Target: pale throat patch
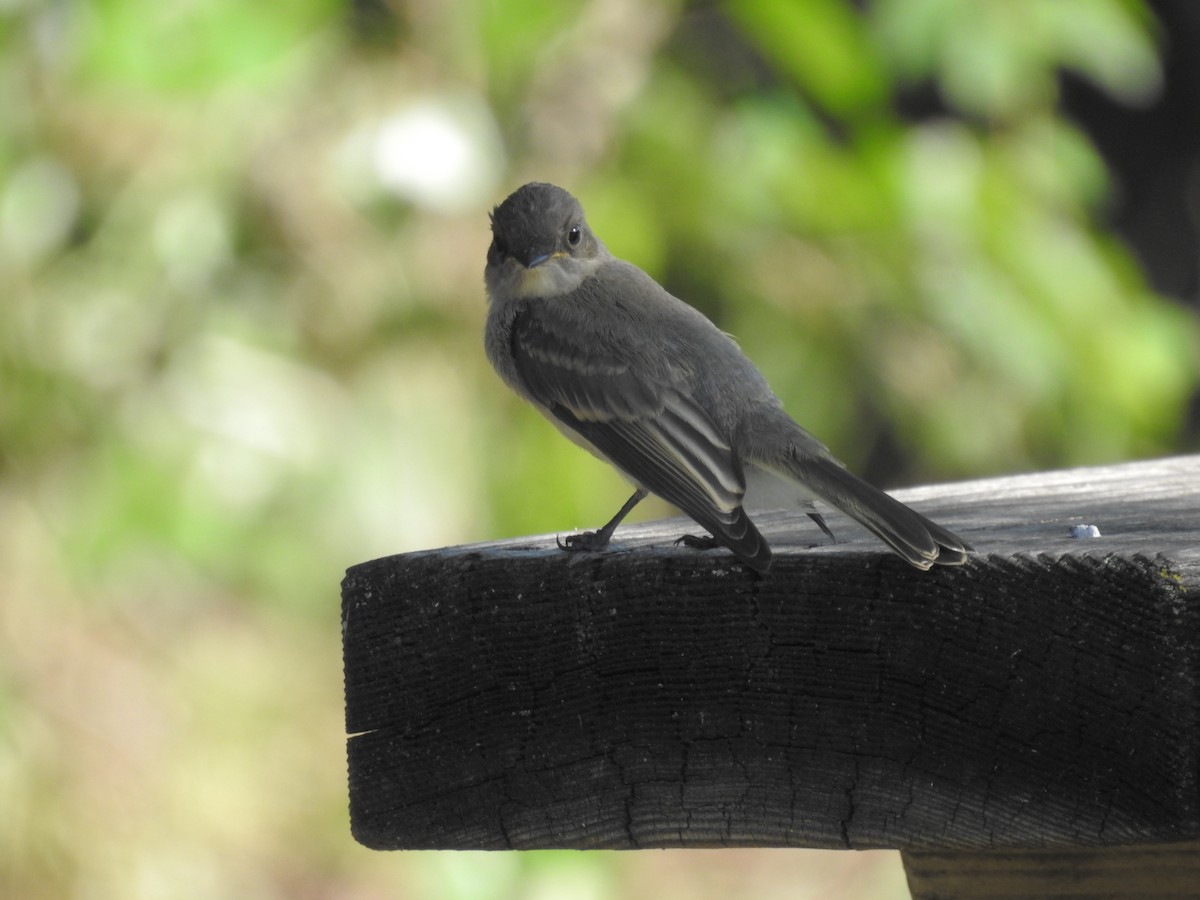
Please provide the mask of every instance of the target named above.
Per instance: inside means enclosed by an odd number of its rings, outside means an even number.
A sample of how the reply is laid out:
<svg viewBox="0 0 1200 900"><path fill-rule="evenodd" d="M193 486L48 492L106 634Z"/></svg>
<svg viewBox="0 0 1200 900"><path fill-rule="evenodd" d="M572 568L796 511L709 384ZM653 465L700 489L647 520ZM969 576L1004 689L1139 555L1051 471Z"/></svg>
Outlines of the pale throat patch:
<svg viewBox="0 0 1200 900"><path fill-rule="evenodd" d="M567 294L576 290L583 281L593 273L600 260L580 260L561 257L548 260L540 265L530 269L521 268L512 280L513 293L518 299L535 299Z"/></svg>

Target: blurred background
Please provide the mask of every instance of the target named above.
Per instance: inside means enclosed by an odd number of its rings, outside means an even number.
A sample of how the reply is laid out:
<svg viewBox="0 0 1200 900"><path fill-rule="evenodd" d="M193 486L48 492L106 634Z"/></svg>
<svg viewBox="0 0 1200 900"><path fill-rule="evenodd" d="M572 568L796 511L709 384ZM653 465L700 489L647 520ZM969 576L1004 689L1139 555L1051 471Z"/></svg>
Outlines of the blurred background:
<svg viewBox="0 0 1200 900"><path fill-rule="evenodd" d="M0 896L32 898L429 898L906 897L898 854L795 851L476 854L367 852L348 835L338 585L347 565L406 550L603 524L627 494L625 484L511 396L487 366L480 345L488 210L527 179L555 181L578 195L601 239L735 334L795 415L854 469L885 486L1148 457L1197 450L1200 6L1188 0L825 0L504 2L500 0L173 0L0 0ZM647 502L641 519L670 512Z"/></svg>

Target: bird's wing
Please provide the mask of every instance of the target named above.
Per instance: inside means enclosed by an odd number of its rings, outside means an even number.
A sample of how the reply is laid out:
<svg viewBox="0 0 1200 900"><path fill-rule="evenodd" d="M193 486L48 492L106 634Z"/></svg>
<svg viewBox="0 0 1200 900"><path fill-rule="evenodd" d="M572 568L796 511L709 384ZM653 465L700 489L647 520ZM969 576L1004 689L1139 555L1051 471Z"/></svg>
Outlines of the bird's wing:
<svg viewBox="0 0 1200 900"><path fill-rule="evenodd" d="M516 317L511 334L513 359L528 395L563 424L580 435L636 483L682 509L748 564L764 570L769 563L770 550L740 506L746 485L742 468L730 445L708 413L694 401L687 389L687 374L660 353L645 352L646 334L635 334L630 340L642 346L626 347L620 355L605 343L602 329L581 336L578 322L556 311L554 300L537 309L536 315L527 310Z"/></svg>

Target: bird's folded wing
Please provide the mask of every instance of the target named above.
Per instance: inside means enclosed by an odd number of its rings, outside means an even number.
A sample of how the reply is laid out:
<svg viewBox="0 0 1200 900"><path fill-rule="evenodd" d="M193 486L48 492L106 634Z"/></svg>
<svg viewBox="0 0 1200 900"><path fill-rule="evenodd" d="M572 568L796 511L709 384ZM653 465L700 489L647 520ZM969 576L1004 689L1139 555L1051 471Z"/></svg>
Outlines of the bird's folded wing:
<svg viewBox="0 0 1200 900"><path fill-rule="evenodd" d="M710 529L714 520L726 526L735 521L746 486L741 466L709 415L685 393L685 373L671 368L669 361L636 352L623 359L601 345L584 346L549 310L540 310L536 318L527 312L516 318L512 333L512 355L529 395L565 425L574 430L637 483L682 509Z"/></svg>

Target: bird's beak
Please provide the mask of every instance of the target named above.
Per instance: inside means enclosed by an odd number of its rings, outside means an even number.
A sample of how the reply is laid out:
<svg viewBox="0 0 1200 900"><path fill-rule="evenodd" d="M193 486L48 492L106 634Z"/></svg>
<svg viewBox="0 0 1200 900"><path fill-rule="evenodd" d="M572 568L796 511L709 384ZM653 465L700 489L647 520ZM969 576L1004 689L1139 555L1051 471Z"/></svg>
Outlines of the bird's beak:
<svg viewBox="0 0 1200 900"><path fill-rule="evenodd" d="M526 269L533 269L543 264L548 261L568 255L561 251L557 251L545 253L537 253L534 256L534 251L531 250L529 259L525 264Z"/></svg>

